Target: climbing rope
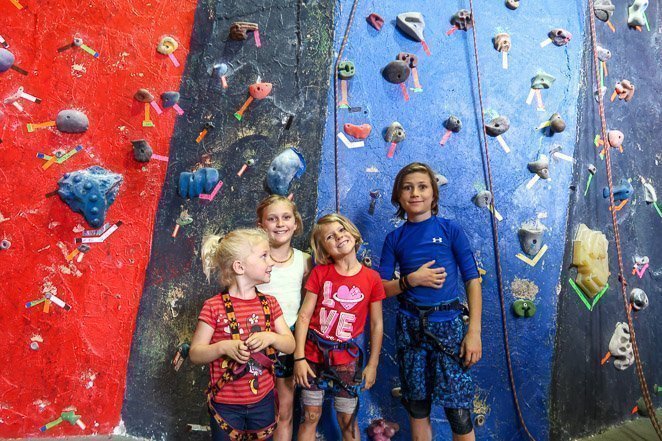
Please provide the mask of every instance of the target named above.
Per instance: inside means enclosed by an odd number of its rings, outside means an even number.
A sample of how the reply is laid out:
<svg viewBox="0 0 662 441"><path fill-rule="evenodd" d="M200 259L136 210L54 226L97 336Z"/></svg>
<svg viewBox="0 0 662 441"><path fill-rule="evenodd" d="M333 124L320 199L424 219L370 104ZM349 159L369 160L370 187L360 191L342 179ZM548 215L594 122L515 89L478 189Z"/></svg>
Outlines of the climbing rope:
<svg viewBox="0 0 662 441"><path fill-rule="evenodd" d="M491 218L498 288L501 310L503 332L508 372L514 403L519 421L530 441L535 441L525 422L519 402L515 383L510 351L507 325L507 321L501 265L499 247L499 241L497 221L493 213ZM469 0L469 4L473 25L473 45L476 68L478 93L479 103L484 145L484 171L487 170L488 189L492 195L493 205L496 206L495 201L487 135L485 127L485 122L479 61L477 46L477 31L473 4L473 0Z"/></svg>
<svg viewBox="0 0 662 441"><path fill-rule="evenodd" d="M354 0L339 52L334 64L333 77L333 82L334 86L333 91L334 103L333 101L334 111L334 131L333 135L334 141L334 153L335 199L335 205L336 213L340 211L339 175L338 170L338 139L337 135L339 130L338 125L338 99L337 95L338 87L338 66L342 57L347 41L359 0Z"/></svg>
<svg viewBox="0 0 662 441"><path fill-rule="evenodd" d="M662 429L658 421L644 374L637 343L631 314L629 308L629 302L627 296L625 274L623 267L622 253L619 229L616 217L616 213L613 192L610 150L611 149L607 143L607 131L603 97L600 88L600 76L598 68L599 64L597 53L597 39L595 25L595 19L592 6L592 1L588 0L588 13L590 20L591 41L593 56L593 69L597 83L599 113L601 124L601 136L605 143L605 162L609 191L610 208L614 233L614 240L616 247L618 259L618 279L620 283L622 298L630 332L632 345L635 361L635 369L649 417L659 439L662 440Z"/></svg>

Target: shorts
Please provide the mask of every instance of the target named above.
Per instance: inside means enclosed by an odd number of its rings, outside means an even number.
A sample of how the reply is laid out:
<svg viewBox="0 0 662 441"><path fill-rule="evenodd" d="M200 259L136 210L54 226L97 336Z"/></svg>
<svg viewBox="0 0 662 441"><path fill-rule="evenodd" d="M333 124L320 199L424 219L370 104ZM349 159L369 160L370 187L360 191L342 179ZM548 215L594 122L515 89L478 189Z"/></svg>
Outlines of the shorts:
<svg viewBox="0 0 662 441"><path fill-rule="evenodd" d="M246 405L219 403L212 401L212 404L221 417L233 428L239 430L259 430L267 427L275 421L275 415L276 409L274 392L272 389L263 399L256 403ZM210 416L210 424L213 441L230 441L231 439L225 431L221 429L213 416Z"/></svg>
<svg viewBox="0 0 662 441"><path fill-rule="evenodd" d="M354 379L357 369L357 362L354 361L349 363L340 365L333 366L333 368L341 380L350 387L354 387L360 385L360 381L355 383ZM353 398L351 394L343 388L339 387L334 387L332 393L334 397ZM311 386L310 388L303 387L302 390L317 391L325 391L326 389L322 387L315 381L316 379L309 377L308 379ZM315 375L319 378L323 367L323 365L308 361L308 363Z"/></svg>
<svg viewBox="0 0 662 441"><path fill-rule="evenodd" d="M288 378L293 376L294 368L294 358L293 354L282 354L277 357L277 361L275 365L275 376L278 378Z"/></svg>
<svg viewBox="0 0 662 441"><path fill-rule="evenodd" d="M418 342L421 335L419 319L411 317L400 312L397 316L396 329L396 347L403 401L430 400L431 404L442 406L446 408L467 409L473 408L474 386L471 376L457 360L437 348L427 337ZM461 343L466 333L466 327L460 315L454 319L441 322L428 322L428 330L439 339L440 343L451 352L459 354Z"/></svg>

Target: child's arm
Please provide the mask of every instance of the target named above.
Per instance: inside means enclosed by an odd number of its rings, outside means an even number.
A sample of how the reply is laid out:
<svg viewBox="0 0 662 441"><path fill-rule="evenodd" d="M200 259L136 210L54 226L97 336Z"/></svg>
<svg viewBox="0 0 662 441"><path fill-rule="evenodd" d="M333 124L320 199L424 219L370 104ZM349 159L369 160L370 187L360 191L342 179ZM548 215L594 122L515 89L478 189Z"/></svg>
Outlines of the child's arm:
<svg viewBox="0 0 662 441"><path fill-rule="evenodd" d="M308 376L315 378L315 375L305 359L305 345L310 322L311 318L315 311L315 307L317 302L317 295L307 290L302 306L299 311L295 329L295 335L296 347L294 353L294 374L296 383L310 389L308 380Z"/></svg>
<svg viewBox="0 0 662 441"><path fill-rule="evenodd" d="M305 288L306 283L313 267L313 261L311 255L307 253L303 252L304 266L304 271L302 280L301 291L301 298L303 302L303 300L307 291Z"/></svg>
<svg viewBox="0 0 662 441"><path fill-rule="evenodd" d="M199 320L191 343L189 355L190 360L195 364L207 364L225 355L243 364L249 360L250 353L246 345L240 340L223 340L210 345L215 329L208 324Z"/></svg>
<svg viewBox="0 0 662 441"><path fill-rule="evenodd" d="M376 378L377 368L381 351L383 338L383 325L382 304L381 300L370 303L370 356L367 364L363 371L364 389L369 389L374 385Z"/></svg>
<svg viewBox="0 0 662 441"><path fill-rule="evenodd" d="M440 289L443 285L446 278L446 273L445 268L441 267L437 268L430 268L436 261L431 260L422 265L414 272L407 275L407 282L410 287L422 286ZM400 279L393 280L382 280L384 288L386 293L386 297L390 297L395 296L403 292L400 287Z"/></svg>
<svg viewBox="0 0 662 441"><path fill-rule="evenodd" d="M283 317L281 316L274 321L275 332L257 332L250 335L246 341L246 345L252 353L258 352L270 346L279 351L290 355L294 351L295 345L295 341L293 336Z"/></svg>
<svg viewBox="0 0 662 441"><path fill-rule="evenodd" d="M482 289L479 279L472 279L465 283L470 316L468 330L463 340L460 352L460 357L464 359L465 366L469 367L478 362L482 357L481 327L482 311Z"/></svg>

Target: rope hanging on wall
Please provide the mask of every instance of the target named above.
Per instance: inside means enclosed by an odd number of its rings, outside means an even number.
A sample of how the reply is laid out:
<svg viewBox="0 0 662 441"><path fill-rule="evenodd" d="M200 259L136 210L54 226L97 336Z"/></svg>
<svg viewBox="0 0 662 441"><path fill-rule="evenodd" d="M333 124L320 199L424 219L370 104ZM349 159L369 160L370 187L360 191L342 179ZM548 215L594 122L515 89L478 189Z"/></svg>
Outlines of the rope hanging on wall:
<svg viewBox="0 0 662 441"><path fill-rule="evenodd" d="M640 385L644 402L648 411L649 417L659 439L662 440L662 430L656 416L656 411L652 402L648 386L644 375L631 314L629 310L629 304L626 287L625 273L623 269L622 253L619 228L616 217L616 212L613 191L611 163L610 148L605 148L605 162L609 191L610 208L614 233L614 241L616 246L618 261L618 279L620 283L622 297L624 302L624 308L631 336L632 345L635 361L635 369ZM599 91L600 75L598 67L599 63L597 52L597 40L595 24L595 19L592 5L594 3L590 0L587 3L590 26L592 54L593 56L593 68L598 90L598 104L601 127L601 133L602 139L606 139L607 128L603 97Z"/></svg>
<svg viewBox="0 0 662 441"><path fill-rule="evenodd" d="M497 220L492 213L491 219L498 288L501 311L505 350L509 380L518 419L529 440L535 441L525 422L519 402L515 383L509 344L507 325L507 314L505 303L500 256L498 243L499 243ZM492 194L494 206L494 195L492 175L486 129L485 128L484 109L482 95L482 91L477 44L477 30L473 5L473 0L469 0L469 4L473 25L473 45L476 68L477 84L480 109L480 113L484 145L484 155L483 157L484 169L487 173L488 189Z"/></svg>

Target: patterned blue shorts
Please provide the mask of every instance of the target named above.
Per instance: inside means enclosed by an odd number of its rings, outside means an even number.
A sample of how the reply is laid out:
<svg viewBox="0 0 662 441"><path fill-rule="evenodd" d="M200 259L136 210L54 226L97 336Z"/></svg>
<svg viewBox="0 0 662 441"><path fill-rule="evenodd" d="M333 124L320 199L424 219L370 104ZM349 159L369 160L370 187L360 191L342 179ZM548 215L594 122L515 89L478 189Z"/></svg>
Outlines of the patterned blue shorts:
<svg viewBox="0 0 662 441"><path fill-rule="evenodd" d="M423 338L419 345L420 329L419 319L399 312L397 316L396 331L396 346L401 386L402 398L407 401L420 400L431 400L432 404L447 408L473 409L474 386L471 376L455 359L439 350L431 343L429 338ZM455 354L459 354L462 340L466 332L466 327L460 315L452 320L428 323L428 330L437 337L443 346Z"/></svg>

